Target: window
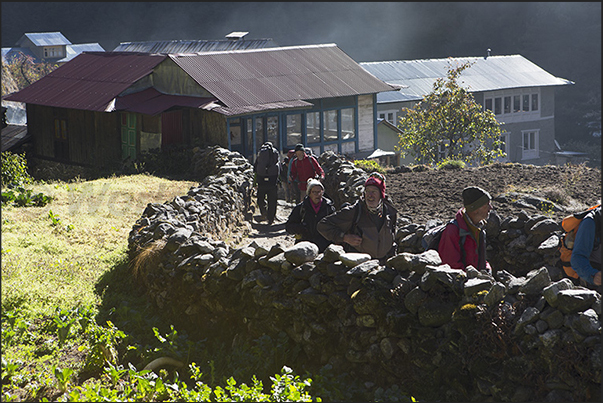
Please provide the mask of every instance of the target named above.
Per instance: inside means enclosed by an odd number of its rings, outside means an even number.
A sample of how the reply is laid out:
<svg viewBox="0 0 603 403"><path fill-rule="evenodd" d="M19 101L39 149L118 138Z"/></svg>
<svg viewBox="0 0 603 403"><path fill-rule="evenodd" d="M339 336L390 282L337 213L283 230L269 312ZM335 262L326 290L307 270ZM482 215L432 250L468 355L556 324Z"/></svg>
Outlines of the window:
<svg viewBox="0 0 603 403"><path fill-rule="evenodd" d="M530 131L522 131L522 159L526 160L527 159L534 159L539 157L538 146L538 130L532 130Z"/></svg>
<svg viewBox="0 0 603 403"><path fill-rule="evenodd" d="M279 132L279 121L278 116L271 116L267 118L267 141L271 142L275 148L280 149Z"/></svg>
<svg viewBox="0 0 603 403"><path fill-rule="evenodd" d="M230 142L231 146L238 146L242 145L242 143L241 122L239 118L231 121L230 122Z"/></svg>
<svg viewBox="0 0 603 403"><path fill-rule="evenodd" d="M311 112L307 114L307 143L316 143L320 142L320 112Z"/></svg>
<svg viewBox="0 0 603 403"><path fill-rule="evenodd" d="M341 132L342 140L348 140L356 138L355 129L355 111L353 108L341 109Z"/></svg>
<svg viewBox="0 0 603 403"><path fill-rule="evenodd" d="M508 133L502 133L499 139L503 143L499 145L499 149L505 153L505 155L501 157L497 158L497 161L508 161L509 151L509 142L510 134Z"/></svg>
<svg viewBox="0 0 603 403"><path fill-rule="evenodd" d="M69 152L67 132L67 125L65 119L55 119L54 121L55 125L54 130L54 146L55 158L59 160L65 161L69 161Z"/></svg>
<svg viewBox="0 0 603 403"><path fill-rule="evenodd" d="M61 57L63 56L61 47L45 47L44 50L44 57L49 58Z"/></svg>
<svg viewBox="0 0 603 403"><path fill-rule="evenodd" d="M501 99L502 98L498 97L494 99L494 111L495 115L499 115L502 113L501 104Z"/></svg>
<svg viewBox="0 0 603 403"><path fill-rule="evenodd" d="M338 139L338 111L336 110L323 111L324 133L324 142L337 141Z"/></svg>
<svg viewBox="0 0 603 403"><path fill-rule="evenodd" d="M302 131L302 114L295 114L293 115L287 115L286 141L286 144L292 145L296 144L301 143Z"/></svg>
<svg viewBox="0 0 603 403"><path fill-rule="evenodd" d="M488 110L493 111L495 115L503 115L524 112L533 112L539 110L539 97L538 93L527 94L523 93L521 94L507 95L500 97L494 97L484 98L484 110Z"/></svg>
<svg viewBox="0 0 603 403"><path fill-rule="evenodd" d="M390 123L394 125L396 125L396 111L384 111L379 113L379 119L387 120Z"/></svg>

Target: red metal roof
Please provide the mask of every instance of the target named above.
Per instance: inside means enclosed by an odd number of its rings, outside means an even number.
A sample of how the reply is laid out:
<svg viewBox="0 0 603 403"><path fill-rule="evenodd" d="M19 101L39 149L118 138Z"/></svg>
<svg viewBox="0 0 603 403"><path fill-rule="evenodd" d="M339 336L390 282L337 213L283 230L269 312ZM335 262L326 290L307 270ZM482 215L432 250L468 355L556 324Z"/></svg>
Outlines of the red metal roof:
<svg viewBox="0 0 603 403"><path fill-rule="evenodd" d="M367 94L397 89L385 83L369 73L334 44L327 44L238 51L212 52L193 55L169 55L177 64L198 83L230 108L297 100L305 100Z"/></svg>
<svg viewBox="0 0 603 403"><path fill-rule="evenodd" d="M206 98L187 96L169 95L161 93L152 87L148 89L116 98L116 101L112 109L106 111L119 110L141 113L149 115L155 115L163 112L175 106L181 106L194 108L211 109L220 106L217 102L216 98Z"/></svg>
<svg viewBox="0 0 603 403"><path fill-rule="evenodd" d="M166 55L156 55L129 53L90 52L82 54L22 90L3 98L7 100L47 106L96 111L105 111L111 107L112 100L138 80L151 73L154 67L166 59Z"/></svg>

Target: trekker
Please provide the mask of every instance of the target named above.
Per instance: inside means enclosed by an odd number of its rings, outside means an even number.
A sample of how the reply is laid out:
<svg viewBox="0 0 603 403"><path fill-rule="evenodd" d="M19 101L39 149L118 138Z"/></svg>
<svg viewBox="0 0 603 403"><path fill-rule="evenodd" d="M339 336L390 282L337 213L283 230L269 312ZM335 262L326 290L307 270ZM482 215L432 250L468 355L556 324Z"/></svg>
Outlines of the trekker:
<svg viewBox="0 0 603 403"><path fill-rule="evenodd" d="M579 225L574 242L571 258L571 266L583 281L590 285L601 286L601 207L599 206L588 213L582 220Z"/></svg>
<svg viewBox="0 0 603 403"><path fill-rule="evenodd" d="M324 238L316 229L317 223L323 218L335 212L336 210L332 201L324 196L324 186L319 180L311 178L307 180L306 195L303 201L295 206L291 213L285 226L287 232L295 235L296 243L303 241L308 241L317 245L321 254L331 242Z"/></svg>
<svg viewBox="0 0 603 403"><path fill-rule="evenodd" d="M443 263L448 264L451 268L466 270L467 266L472 266L478 270L485 270L491 273L492 269L486 259L486 238L485 225L492 209L490 193L478 187L466 187L462 193L463 207L456 212L455 220L456 224L452 222L447 225L441 236L438 248L439 255Z"/></svg>
<svg viewBox="0 0 603 403"><path fill-rule="evenodd" d="M292 183L297 184L296 199L296 203L300 203L301 195L306 192L307 179L314 178L321 180L323 180L325 176L324 171L314 156L306 154L304 146L301 144L297 144L294 151L296 156L291 163L291 167L290 178Z"/></svg>
<svg viewBox="0 0 603 403"><path fill-rule="evenodd" d="M290 179L290 173L291 165L292 161L295 156L294 150L289 150L283 161L281 168L281 180L285 185L286 196L286 200L288 203L292 203L294 199L295 191L294 186L297 187Z"/></svg>
<svg viewBox="0 0 603 403"><path fill-rule="evenodd" d="M374 171L365 182L363 195L352 205L345 207L322 219L317 225L317 229L327 240L343 245L346 251L353 252L367 253L374 259L384 262L396 253L395 235L397 215L397 211L387 199L385 193L386 185L384 176Z"/></svg>
<svg viewBox="0 0 603 403"><path fill-rule="evenodd" d="M270 226L276 217L278 190L278 181L280 172L279 153L277 149L273 146L271 142L265 142L261 147L255 162L254 167L255 177L254 182L257 183L257 202L261 216L260 221L267 220Z"/></svg>

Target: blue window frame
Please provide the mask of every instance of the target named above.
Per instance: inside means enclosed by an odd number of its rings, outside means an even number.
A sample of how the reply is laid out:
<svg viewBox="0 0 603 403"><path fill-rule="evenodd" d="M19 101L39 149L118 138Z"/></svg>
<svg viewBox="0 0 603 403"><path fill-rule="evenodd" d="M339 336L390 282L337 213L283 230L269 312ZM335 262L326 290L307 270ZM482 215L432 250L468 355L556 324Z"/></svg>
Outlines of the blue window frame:
<svg viewBox="0 0 603 403"><path fill-rule="evenodd" d="M301 143L313 149L316 154L329 150L339 153L352 153L358 151L358 107L357 96L349 97L321 100L312 109L292 110L281 112L274 112L233 117L227 119L228 145L229 149L240 152L244 156L253 161L261 145L266 141L270 141L283 153Z"/></svg>

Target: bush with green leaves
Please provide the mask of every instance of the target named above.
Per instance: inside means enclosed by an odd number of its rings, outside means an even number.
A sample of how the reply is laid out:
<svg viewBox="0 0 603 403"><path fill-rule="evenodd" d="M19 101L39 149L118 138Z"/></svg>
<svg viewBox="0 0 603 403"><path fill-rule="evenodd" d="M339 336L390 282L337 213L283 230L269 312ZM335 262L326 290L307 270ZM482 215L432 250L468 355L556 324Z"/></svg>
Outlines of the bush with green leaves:
<svg viewBox="0 0 603 403"><path fill-rule="evenodd" d="M17 187L33 183L33 179L29 174L27 170L27 161L24 154L15 154L9 151L3 152L2 153L1 184L2 188L9 187Z"/></svg>
<svg viewBox="0 0 603 403"><path fill-rule="evenodd" d="M437 166L436 164L437 169L451 170L460 169L464 169L466 166L465 162L461 160L453 159L446 159L437 163Z"/></svg>
<svg viewBox="0 0 603 403"><path fill-rule="evenodd" d="M354 165L358 168L362 169L368 173L377 172L382 173L380 174L385 174L385 170L379 163L374 160L356 160L355 162L354 160Z"/></svg>

